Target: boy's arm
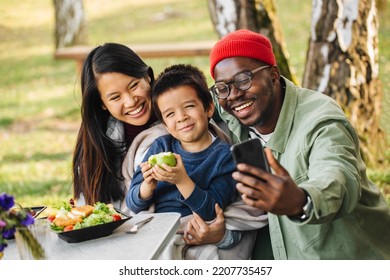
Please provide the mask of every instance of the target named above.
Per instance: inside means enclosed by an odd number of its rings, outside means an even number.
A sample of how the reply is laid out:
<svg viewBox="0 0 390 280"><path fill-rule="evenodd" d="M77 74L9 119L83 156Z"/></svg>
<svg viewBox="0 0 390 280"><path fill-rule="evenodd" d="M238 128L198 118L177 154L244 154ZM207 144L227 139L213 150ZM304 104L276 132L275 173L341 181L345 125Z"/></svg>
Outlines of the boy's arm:
<svg viewBox="0 0 390 280"><path fill-rule="evenodd" d="M137 213L144 210L148 209L153 202L153 190L150 196L149 190L151 189L147 188L151 186L146 183L147 186L141 187L144 183L144 176L142 171L144 164L141 164L137 169L132 179L128 193L126 195L126 205L132 212ZM146 162L150 155L157 153L158 149L158 145L156 140L150 148L144 157L143 162ZM144 168L145 171L149 168ZM141 195L141 188L143 189Z"/></svg>
<svg viewBox="0 0 390 280"><path fill-rule="evenodd" d="M139 198L143 200L147 200L153 196L154 190L155 190L157 186L157 182L153 177L152 168L150 164L146 162L140 163L142 175L144 179L144 180L141 184L139 194Z"/></svg>
<svg viewBox="0 0 390 280"><path fill-rule="evenodd" d="M126 196L126 202L127 206L132 212L137 213L149 208L153 201L152 200L153 196L151 196L147 199L142 199L140 196L141 188L143 181L142 171L139 168L134 175L130 188Z"/></svg>
<svg viewBox="0 0 390 280"><path fill-rule="evenodd" d="M215 220L216 214L213 206L217 203L221 208L225 208L228 204L232 202L232 198L234 195L234 184L227 183L228 180L215 180L209 187L207 190L203 189L199 186L195 185L194 191L191 194L187 199L183 198L182 202L189 206L193 212L197 213L202 219L208 222Z"/></svg>
<svg viewBox="0 0 390 280"><path fill-rule="evenodd" d="M214 170L211 168L207 168L207 172L215 172L211 176L208 182L204 184L208 184L201 187L196 185L195 186L194 190L187 199L183 199L183 203L189 206L193 212L197 213L204 221L213 221L216 216L215 208L214 207L216 203L223 209L234 200L236 192L235 187L236 183L232 177L232 173L235 169L235 165L230 153L230 150L225 150L226 155L220 155L221 160L216 162L211 159ZM223 151L219 151L219 153L223 153ZM212 155L210 158L214 158Z"/></svg>

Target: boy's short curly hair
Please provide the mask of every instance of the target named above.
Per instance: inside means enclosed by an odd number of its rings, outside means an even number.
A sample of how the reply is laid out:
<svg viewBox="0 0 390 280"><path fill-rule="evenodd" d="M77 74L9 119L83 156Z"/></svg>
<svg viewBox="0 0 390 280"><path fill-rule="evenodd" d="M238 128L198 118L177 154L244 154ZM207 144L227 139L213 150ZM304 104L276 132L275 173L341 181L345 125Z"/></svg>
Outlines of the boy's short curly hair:
<svg viewBox="0 0 390 280"><path fill-rule="evenodd" d="M188 64L176 64L166 68L158 77L155 82L152 89L152 105L155 112L159 120L163 123L162 115L157 105L157 101L159 96L160 96L169 90L182 86L189 86L193 88L196 92L198 97L201 101L206 111L211 106L212 102L212 98L208 88L206 79L202 71L196 67Z"/></svg>

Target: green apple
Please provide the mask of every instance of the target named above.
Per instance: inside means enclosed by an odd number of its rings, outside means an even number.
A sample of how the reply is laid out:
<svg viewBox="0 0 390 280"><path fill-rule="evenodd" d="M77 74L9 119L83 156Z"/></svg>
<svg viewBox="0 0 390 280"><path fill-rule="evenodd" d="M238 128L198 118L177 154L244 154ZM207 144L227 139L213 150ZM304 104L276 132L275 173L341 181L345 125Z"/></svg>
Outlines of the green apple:
<svg viewBox="0 0 390 280"><path fill-rule="evenodd" d="M148 163L152 165L152 166L159 165L161 168L163 163L173 167L176 166L176 159L173 153L171 152L163 152L158 154L152 155L148 158Z"/></svg>

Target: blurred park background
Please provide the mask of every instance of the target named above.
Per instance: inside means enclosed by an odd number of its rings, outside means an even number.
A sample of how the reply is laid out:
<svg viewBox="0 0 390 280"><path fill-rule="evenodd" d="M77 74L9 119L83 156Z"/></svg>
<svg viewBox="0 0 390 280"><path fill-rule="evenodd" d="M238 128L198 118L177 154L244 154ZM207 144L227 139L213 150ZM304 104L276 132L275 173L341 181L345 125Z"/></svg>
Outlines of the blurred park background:
<svg viewBox="0 0 390 280"><path fill-rule="evenodd" d="M42 205L52 206L71 198L71 157L80 121L80 92L78 74L73 60L54 60L55 42L54 33L55 21L53 0L32 0L18 1L0 0L0 189L0 193L5 191L15 196L16 200L25 206ZM145 0L141 1L121 0L108 1L100 0L85 0L84 5L87 23L87 40L89 45L94 46L109 42L117 42L127 44L211 40L219 39L210 19L206 0ZM277 11L292 65L298 78L302 77L310 29L311 1L287 0L277 0ZM384 88L384 95L382 105L382 128L389 136L390 126L390 12L381 11L380 16L379 39L379 55L380 75ZM383 152L385 161L380 166L368 168L369 177L380 186L390 205L390 150L388 142ZM156 75L166 67L175 63L190 63L202 68L211 86L207 57L185 58L144 59L153 68ZM387 0L387 7L390 8L390 0Z"/></svg>

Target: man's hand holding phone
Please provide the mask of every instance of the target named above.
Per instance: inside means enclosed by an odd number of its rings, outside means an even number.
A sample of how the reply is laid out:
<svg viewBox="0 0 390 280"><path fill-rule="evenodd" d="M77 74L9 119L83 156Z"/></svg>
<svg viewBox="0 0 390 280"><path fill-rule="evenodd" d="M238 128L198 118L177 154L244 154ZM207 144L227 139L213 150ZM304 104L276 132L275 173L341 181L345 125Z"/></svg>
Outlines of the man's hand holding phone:
<svg viewBox="0 0 390 280"><path fill-rule="evenodd" d="M244 160L241 153L241 160L236 158L237 153L233 151L236 149L232 145L232 152L237 164L237 171L233 173L233 177L237 182L236 188L240 193L245 204L249 205L274 214L281 215L287 215L291 216L300 214L305 203L306 196L303 190L297 186L289 174L274 158L270 149L263 150L260 140L257 139L260 143L264 158L264 161L257 151L247 148L258 144L252 138L250 145L244 142L235 145L244 145L246 151L245 154L250 154L248 160ZM257 163L253 163L253 160L257 158ZM273 173L269 172L272 168ZM243 150L242 147L238 150Z"/></svg>

